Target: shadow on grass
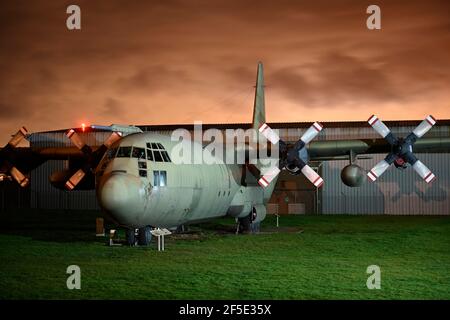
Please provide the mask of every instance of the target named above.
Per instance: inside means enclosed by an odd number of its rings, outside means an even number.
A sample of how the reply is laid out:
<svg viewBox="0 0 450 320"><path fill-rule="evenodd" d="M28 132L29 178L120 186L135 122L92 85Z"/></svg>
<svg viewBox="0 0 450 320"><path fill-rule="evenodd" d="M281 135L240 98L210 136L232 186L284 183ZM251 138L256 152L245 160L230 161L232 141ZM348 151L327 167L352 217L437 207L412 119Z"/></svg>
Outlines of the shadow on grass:
<svg viewBox="0 0 450 320"><path fill-rule="evenodd" d="M106 242L105 238L100 238L95 236L96 218L103 217L105 222L104 226L107 233L111 229L119 229L119 238L124 238L124 234L123 230L105 218L101 211L67 210L69 211L58 210L14 209L4 212L0 212L0 234L28 237L34 240L65 243L66 242ZM177 239L194 240L204 239L213 234L223 235L230 234L234 234L236 229L234 219L226 218L216 220L198 225L198 224L186 226L186 230L173 238Z"/></svg>
<svg viewBox="0 0 450 320"><path fill-rule="evenodd" d="M83 242L104 241L104 239L95 237L95 225L97 217L104 217L100 211L67 211L53 210L18 209L5 212L0 212L0 234L7 235L14 235L32 238L34 240L57 242ZM105 218L105 228L109 228L113 225L108 223Z"/></svg>
<svg viewBox="0 0 450 320"><path fill-rule="evenodd" d="M17 209L0 212L0 234L28 237L36 240L54 242L106 242L105 238L99 238L95 236L95 225L97 217L104 217L101 211L73 210L68 211L56 210ZM421 231L427 226L439 225L450 222L450 217L428 216L349 216L342 215L338 216L283 216L279 218L280 228L276 228L276 216L267 216L261 226L261 233L291 233L296 232L319 233L324 235L333 234L378 233L415 231L418 227ZM171 236L175 240L179 239L192 240L204 239L210 236L221 236L234 235L236 231L236 224L234 218L226 217L199 224L188 225L185 232ZM106 231L118 228L120 237L124 238L124 231L104 218Z"/></svg>

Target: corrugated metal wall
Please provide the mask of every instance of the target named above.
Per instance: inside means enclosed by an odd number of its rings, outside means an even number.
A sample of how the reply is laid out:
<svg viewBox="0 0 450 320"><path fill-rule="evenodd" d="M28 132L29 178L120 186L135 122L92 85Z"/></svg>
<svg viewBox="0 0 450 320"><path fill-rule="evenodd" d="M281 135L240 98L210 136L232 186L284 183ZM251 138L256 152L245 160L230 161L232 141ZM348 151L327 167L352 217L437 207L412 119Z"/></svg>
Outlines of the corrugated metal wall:
<svg viewBox="0 0 450 320"><path fill-rule="evenodd" d="M418 154L419 158L439 177L430 185L425 184L411 168L404 171L398 170L392 167L375 183L367 183L359 188L349 188L340 181L340 173L343 167L347 165L349 161L330 161L322 163L322 175L325 181L322 193L322 202L319 206L324 214L450 214L450 154ZM36 170L32 172L31 187L31 206L37 208L98 209L97 203L94 191L67 192L56 189L49 184L48 178L54 170L63 170L65 165L63 161L49 161ZM317 140L334 139L379 138L372 128L368 127L327 127L319 136ZM49 147L70 146L71 142L65 137L63 132L53 132L49 133L36 133L31 136L31 146L36 147ZM110 134L106 132L80 133L84 140L91 146L100 145ZM295 141L307 129L303 128L281 128L280 137L286 141ZM435 126L425 137L450 136L450 126ZM372 159L366 160L358 160L358 164L367 171L386 155L374 155ZM399 137L405 136L412 131L415 127L392 127L393 132ZM154 132L165 134L170 134L171 130L158 130Z"/></svg>
<svg viewBox="0 0 450 320"><path fill-rule="evenodd" d="M330 161L322 163L322 173L325 183L322 192L322 214L391 214L395 215L412 214L434 214L439 215L450 214L450 154L417 154L418 158L423 162L436 174L437 178L431 185L426 184L411 168L404 170L398 170L393 166L374 183L368 182L358 188L351 188L344 185L340 179L340 173L343 167L349 164L348 161ZM327 128L321 137L325 139L379 138L373 129L369 128ZM374 155L372 159L364 160L358 160L358 165L367 170L371 169L374 165L386 156L386 154ZM450 136L450 126L435 126L425 137ZM392 130L397 137L404 137L412 131L415 127L405 127L397 128L391 127Z"/></svg>

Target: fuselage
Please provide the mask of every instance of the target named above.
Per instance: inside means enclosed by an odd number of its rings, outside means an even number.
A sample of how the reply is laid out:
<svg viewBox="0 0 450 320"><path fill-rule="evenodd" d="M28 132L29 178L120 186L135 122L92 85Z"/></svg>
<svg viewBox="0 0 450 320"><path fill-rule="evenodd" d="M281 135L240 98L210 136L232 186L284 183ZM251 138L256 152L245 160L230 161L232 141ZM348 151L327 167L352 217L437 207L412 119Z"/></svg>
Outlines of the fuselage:
<svg viewBox="0 0 450 320"><path fill-rule="evenodd" d="M172 227L228 215L234 217L244 217L256 210L261 221L265 216L265 204L273 191L273 187L263 189L257 184L256 180L245 173L245 166L237 164L226 164L207 152L201 164L179 163L182 156L173 150L180 142L171 140L170 136L151 133L137 133L125 137L111 147L106 153L97 170L96 183L97 196L101 206L118 224L136 228L145 226L160 227ZM202 148L201 143L192 142L192 146Z"/></svg>

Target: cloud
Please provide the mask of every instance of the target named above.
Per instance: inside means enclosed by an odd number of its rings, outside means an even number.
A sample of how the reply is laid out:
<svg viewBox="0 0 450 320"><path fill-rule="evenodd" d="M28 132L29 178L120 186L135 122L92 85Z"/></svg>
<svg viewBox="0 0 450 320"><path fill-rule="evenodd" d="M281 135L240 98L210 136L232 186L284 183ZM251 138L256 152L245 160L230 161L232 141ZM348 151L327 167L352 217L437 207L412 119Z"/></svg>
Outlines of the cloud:
<svg viewBox="0 0 450 320"><path fill-rule="evenodd" d="M252 87L255 81L257 61L263 60L265 69L267 113L271 114L270 121L311 120L319 116L321 120L356 120L377 108L385 119L422 118L424 112L432 110L436 117L450 118L448 103L450 99L450 23L448 17L449 1L378 1L382 11L382 30L370 32L365 26L366 4L356 0L344 0L339 2L282 0L278 1L223 0L194 2L185 0L157 1L77 0L82 12L82 31L68 31L65 26L67 2L43 1L35 2L6 0L0 11L0 116L1 139L24 123L34 130L48 130L76 125L80 120L101 123L175 123L202 120L206 122L249 122L252 114ZM302 118L292 118L290 114L301 114Z"/></svg>
<svg viewBox="0 0 450 320"><path fill-rule="evenodd" d="M0 105L0 118L4 118L17 119L25 115L26 115L27 111L12 104L8 104L2 103Z"/></svg>
<svg viewBox="0 0 450 320"><path fill-rule="evenodd" d="M283 68L276 71L272 74L270 79L274 83L273 87L295 102L310 107L323 107L334 108L349 104L356 104L361 101L370 102L379 102L400 101L401 97L397 92L398 88L391 81L390 77L386 75L384 70L380 68L372 67L360 59L339 53L330 53L320 58L317 62L303 65Z"/></svg>
<svg viewBox="0 0 450 320"><path fill-rule="evenodd" d="M121 103L118 99L113 98L109 97L110 98L107 98L104 104L103 112L107 113L108 114L118 114L123 111Z"/></svg>
<svg viewBox="0 0 450 320"><path fill-rule="evenodd" d="M183 83L187 84L190 79L188 77L185 71L168 67L164 65L155 65L153 66L143 67L128 76L120 76L117 80L117 86L119 90L123 92L138 91L143 91L150 94L156 91L163 92L166 88L178 86Z"/></svg>

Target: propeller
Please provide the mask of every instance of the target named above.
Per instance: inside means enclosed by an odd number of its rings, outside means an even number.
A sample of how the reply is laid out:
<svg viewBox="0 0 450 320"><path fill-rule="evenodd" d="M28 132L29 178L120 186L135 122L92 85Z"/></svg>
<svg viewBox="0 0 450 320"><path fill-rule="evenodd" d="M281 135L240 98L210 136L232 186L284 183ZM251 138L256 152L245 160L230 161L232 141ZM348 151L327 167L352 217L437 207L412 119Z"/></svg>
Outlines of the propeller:
<svg viewBox="0 0 450 320"><path fill-rule="evenodd" d="M436 121L430 114L405 138L396 138L389 128L376 116L372 115L368 120L368 122L376 132L382 136L392 147L392 151L382 160L373 167L366 175L373 181L374 181L382 175L390 166L392 164L399 168L406 168L409 163L417 174L428 183L430 183L437 177L413 154L413 146L416 141L424 135L435 125Z"/></svg>
<svg viewBox="0 0 450 320"><path fill-rule="evenodd" d="M297 175L301 173L312 183L318 188L322 186L324 182L322 178L307 164L308 158L307 151L305 147L311 141L322 131L323 127L319 122L314 122L306 131L295 144L289 145L280 139L277 133L273 130L265 123L260 126L259 130L261 134L274 144L279 143L280 147L280 158L279 167L272 167L259 179L258 183L263 187L267 187L271 181L275 179L282 169L284 168L292 174Z"/></svg>
<svg viewBox="0 0 450 320"><path fill-rule="evenodd" d="M86 161L82 168L78 169L65 183L65 188L68 190L73 190L82 180L88 173L93 173L97 167L100 161L104 154L112 144L119 140L123 135L119 132L113 132L105 141L100 147L93 151L91 147L84 142L82 138L78 135L74 129L69 129L66 133L66 135L78 149L80 149L86 157Z"/></svg>
<svg viewBox="0 0 450 320"><path fill-rule="evenodd" d="M10 140L0 151L0 181L7 180L11 180L11 176L21 187L26 187L29 183L29 179L14 165L15 159L15 154L14 150L21 141L27 136L28 132L26 128L22 126L18 131Z"/></svg>

